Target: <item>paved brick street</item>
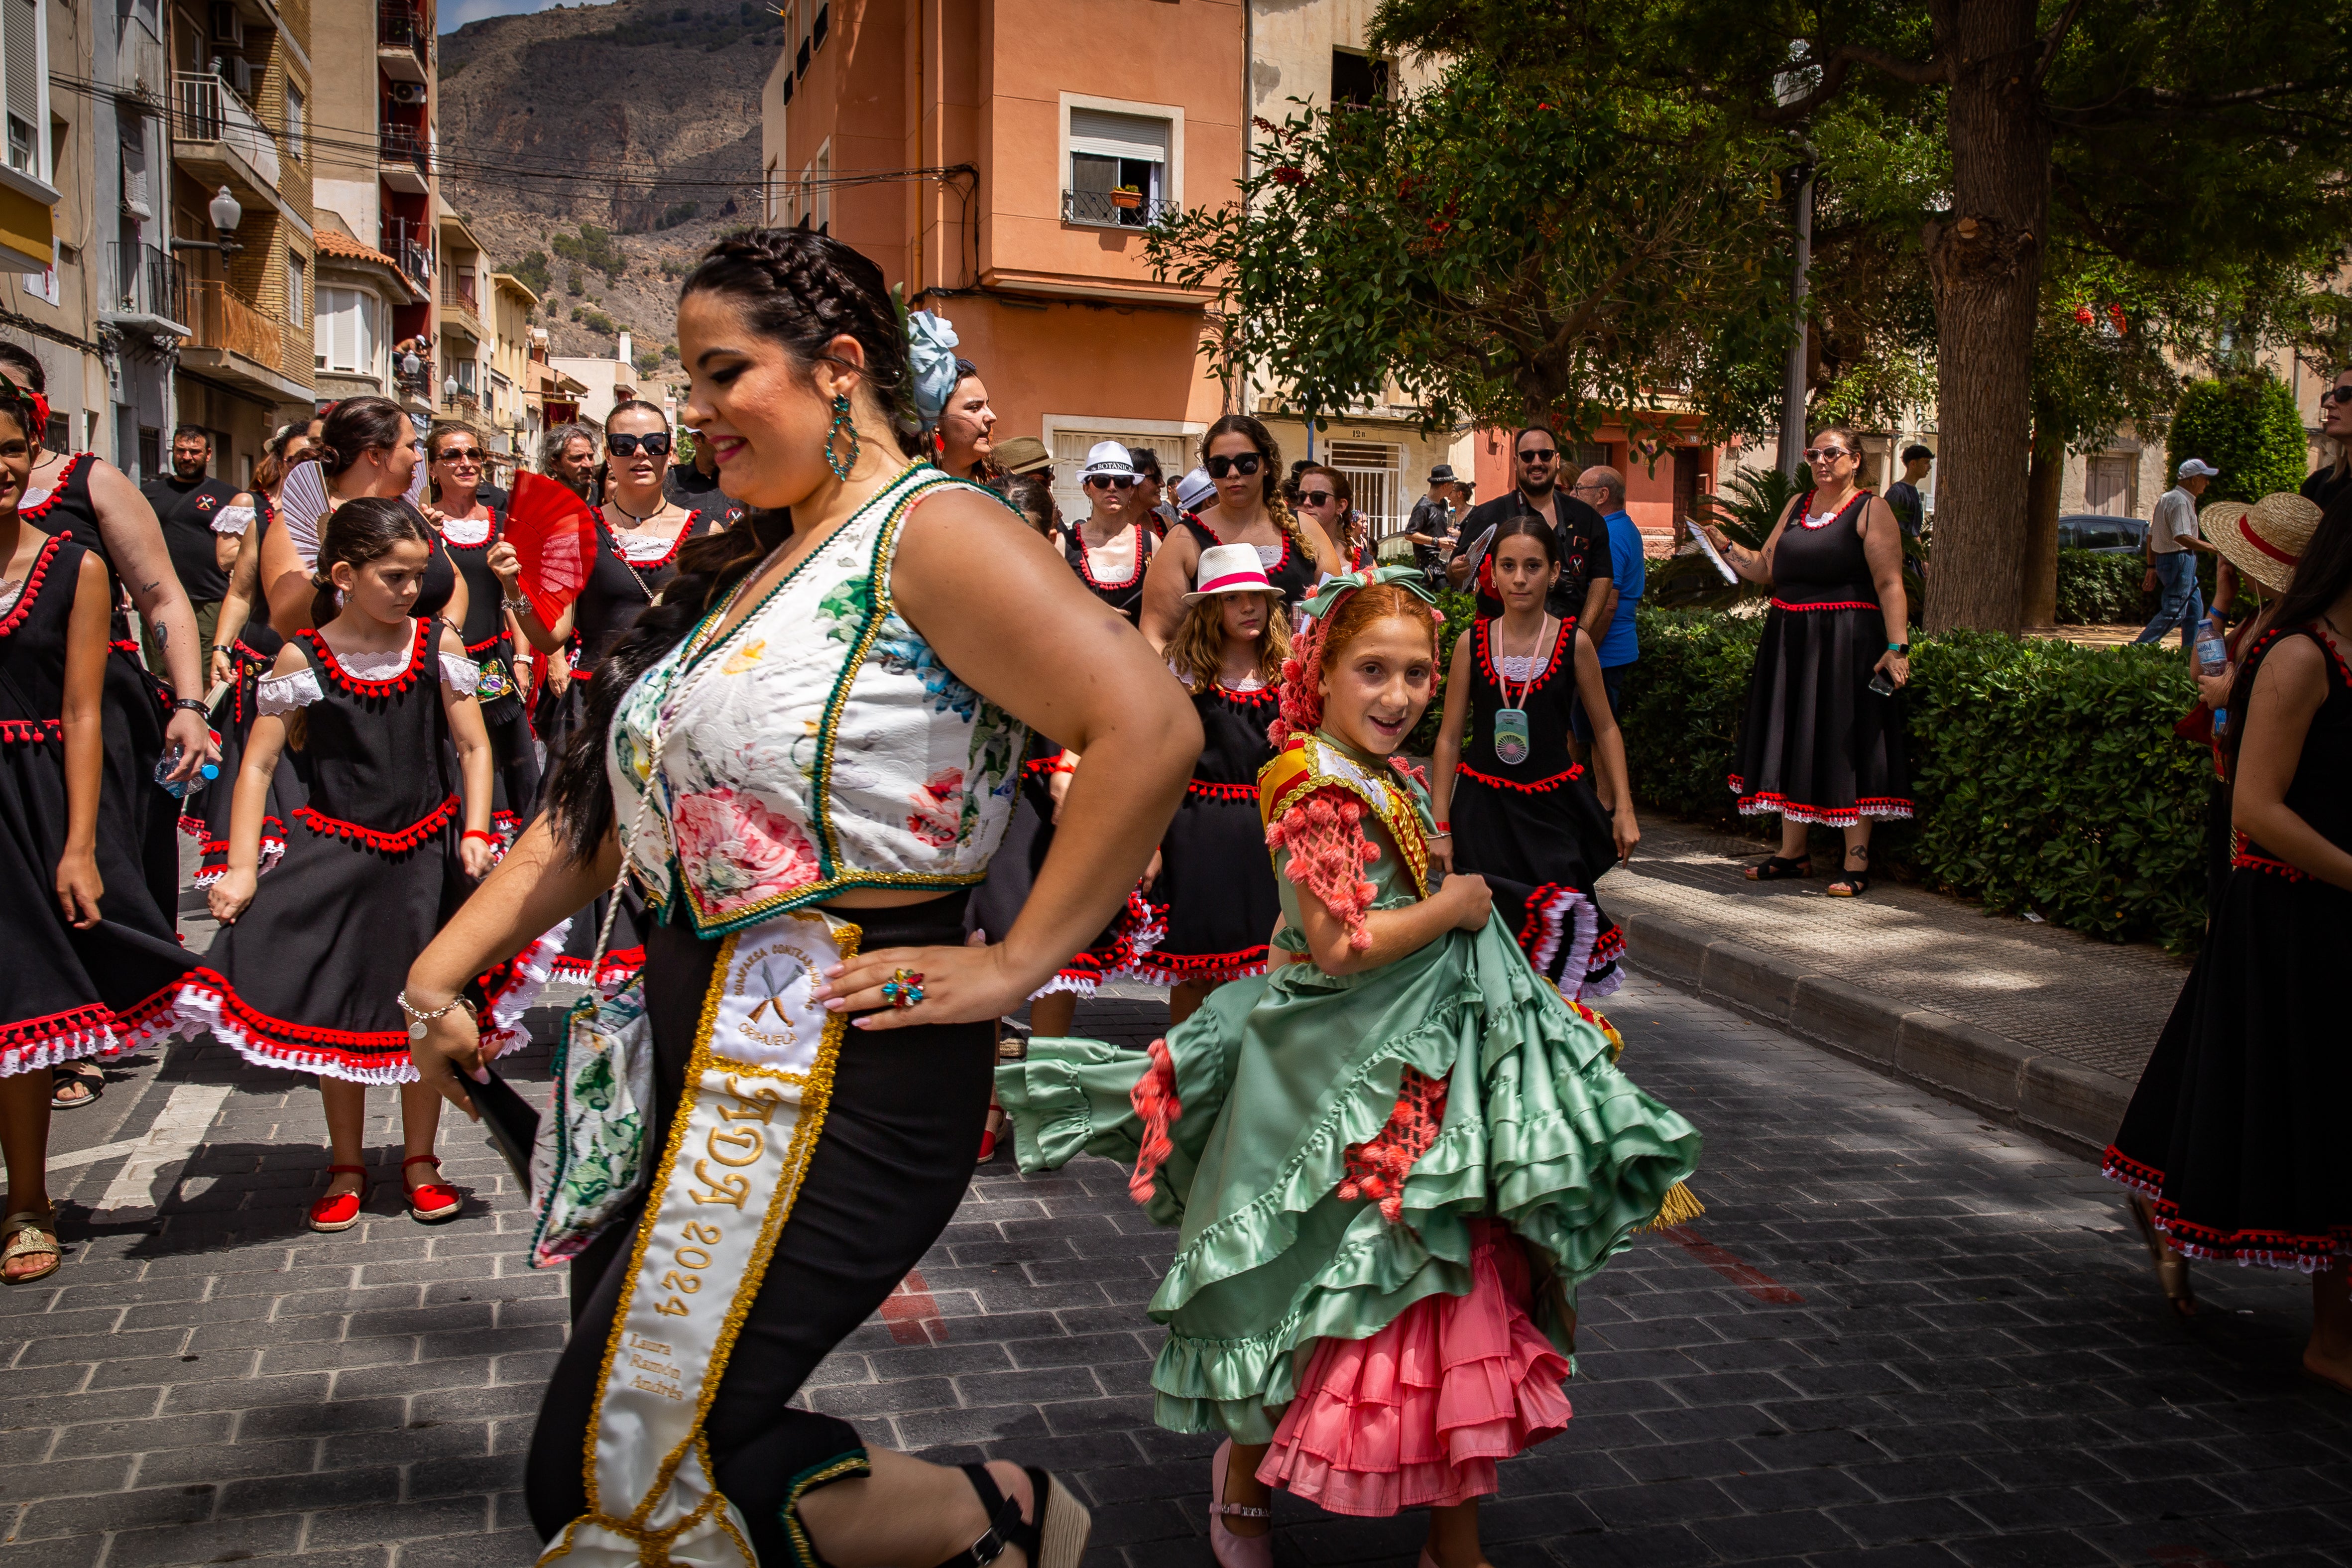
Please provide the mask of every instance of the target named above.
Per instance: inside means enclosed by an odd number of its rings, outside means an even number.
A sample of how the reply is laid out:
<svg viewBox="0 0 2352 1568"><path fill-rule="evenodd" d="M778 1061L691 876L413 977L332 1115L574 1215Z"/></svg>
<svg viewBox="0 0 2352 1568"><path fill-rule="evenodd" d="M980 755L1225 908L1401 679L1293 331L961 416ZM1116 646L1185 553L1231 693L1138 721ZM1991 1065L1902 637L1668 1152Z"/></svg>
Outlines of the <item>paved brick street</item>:
<svg viewBox="0 0 2352 1568"><path fill-rule="evenodd" d="M2192 1333L2170 1326L2111 1190L2084 1167L1927 1096L1700 1002L1637 980L1612 1005L1639 1077L1703 1127L1709 1151L1696 1184L1711 1213L1687 1233L1644 1238L1585 1290L1571 1431L1503 1469L1505 1493L1485 1513L1496 1565L1816 1564L2352 1563L2352 1405L2297 1373L2309 1295L2299 1277L2205 1269L2206 1319ZM57 1119L69 1261L49 1282L0 1294L11 1394L0 1428L1 1568L299 1561L309 1568L506 1568L533 1554L516 1489L537 1394L563 1332L562 1277L521 1266L520 1198L478 1133L445 1131L448 1174L472 1195L460 1222L427 1231L399 1212L391 1095L374 1096L377 1191L362 1228L321 1238L300 1225L323 1175L318 1098L306 1082L247 1068L219 1047L185 1047L116 1068L100 1106ZM1027 1181L1003 1160L981 1174L957 1223L890 1307L824 1366L807 1396L885 1442L960 1458L982 1451L1060 1467L1097 1505L1095 1565L1207 1565L1202 1461L1212 1443L1153 1429L1145 1379L1155 1335L1139 1313L1171 1245L1127 1202L1121 1173L1100 1162ZM1411 1563L1420 1522L1336 1521L1283 1502L1277 1563ZM1150 1005L1109 999L1080 1013L1101 1034L1148 1038Z"/></svg>

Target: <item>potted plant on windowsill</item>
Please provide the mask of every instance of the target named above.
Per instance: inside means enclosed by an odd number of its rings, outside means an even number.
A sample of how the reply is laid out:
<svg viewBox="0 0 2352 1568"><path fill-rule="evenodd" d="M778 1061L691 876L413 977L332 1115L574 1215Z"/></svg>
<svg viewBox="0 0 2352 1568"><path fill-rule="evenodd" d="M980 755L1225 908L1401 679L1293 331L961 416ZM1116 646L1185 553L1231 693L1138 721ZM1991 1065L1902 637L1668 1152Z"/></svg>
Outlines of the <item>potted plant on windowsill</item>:
<svg viewBox="0 0 2352 1568"><path fill-rule="evenodd" d="M1115 188L1111 193L1111 202L1115 208L1125 210L1139 210L1142 203L1142 195L1139 187L1134 185L1125 185Z"/></svg>

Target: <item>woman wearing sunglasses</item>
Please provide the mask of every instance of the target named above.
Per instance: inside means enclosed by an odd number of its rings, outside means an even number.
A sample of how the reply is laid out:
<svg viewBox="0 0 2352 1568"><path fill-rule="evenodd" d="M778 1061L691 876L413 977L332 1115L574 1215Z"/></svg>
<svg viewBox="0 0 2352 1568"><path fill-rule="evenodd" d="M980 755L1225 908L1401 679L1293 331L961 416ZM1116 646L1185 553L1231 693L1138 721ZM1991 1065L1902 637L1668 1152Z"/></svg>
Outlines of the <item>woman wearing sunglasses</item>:
<svg viewBox="0 0 2352 1568"><path fill-rule="evenodd" d="M437 530L467 589L467 617L460 630L467 646L467 657L480 665L477 696L493 754L492 831L510 845L539 795L540 768L521 694L530 689L531 656L520 650L503 601L509 594L488 561L500 541L502 519L499 510L482 498L487 457L480 436L469 426L456 422L436 425L427 439L429 489L425 515Z"/></svg>
<svg viewBox="0 0 2352 1568"><path fill-rule="evenodd" d="M1140 522L1142 489L1129 447L1108 439L1092 447L1080 480L1092 510L1065 536L1064 549L1070 564L1091 593L1133 624L1142 603L1146 574L1157 541Z"/></svg>
<svg viewBox="0 0 2352 1568"><path fill-rule="evenodd" d="M1912 816L1904 716L1897 689L1908 681L1907 606L1902 577L1899 525L1887 503L1860 486L1861 450L1853 432L1834 425L1818 432L1804 456L1815 483L1788 504L1760 551L1739 546L1711 524L1701 529L1739 575L1771 586L1774 595L1751 675L1730 781L1742 815L1778 814L1781 819L1780 850L1746 873L1755 881L1811 876L1809 827L1815 823L1843 830L1843 869L1824 889L1832 897L1859 897L1872 882L1869 841L1874 819Z"/></svg>
<svg viewBox="0 0 2352 1568"><path fill-rule="evenodd" d="M506 613L532 647L544 657L568 648L572 678L562 694L540 704L537 728L551 758L562 754L587 714L595 667L676 574L678 552L685 539L722 529L725 520L677 505L664 495L663 479L673 451L673 436L663 410L648 402L631 400L617 405L606 423L606 462L599 467L597 492L607 498L598 512L599 552L586 584L551 626L541 622L520 589L520 555L503 540L488 548L488 565L499 579ZM631 891L614 927L604 975L587 974L604 913L603 899L572 922L565 955L555 963L559 976L601 981L628 976L643 963L642 907Z"/></svg>
<svg viewBox="0 0 2352 1568"><path fill-rule="evenodd" d="M1262 423L1245 415L1227 415L1212 425L1201 442L1202 462L1215 489L1214 503L1182 518L1152 561L1144 584L1140 626L1156 649L1164 647L1183 618L1183 595L1192 589L1202 551L1223 544L1249 544L1256 549L1270 583L1282 593L1286 605L1295 605L1322 576L1342 573L1345 564L1328 539L1304 530L1278 495L1282 468L1279 448Z"/></svg>
<svg viewBox="0 0 2352 1568"><path fill-rule="evenodd" d="M1372 549L1368 521L1353 508L1351 483L1339 471L1321 464L1311 464L1300 470L1297 481L1299 513L1316 526L1349 572L1367 570L1371 563Z"/></svg>

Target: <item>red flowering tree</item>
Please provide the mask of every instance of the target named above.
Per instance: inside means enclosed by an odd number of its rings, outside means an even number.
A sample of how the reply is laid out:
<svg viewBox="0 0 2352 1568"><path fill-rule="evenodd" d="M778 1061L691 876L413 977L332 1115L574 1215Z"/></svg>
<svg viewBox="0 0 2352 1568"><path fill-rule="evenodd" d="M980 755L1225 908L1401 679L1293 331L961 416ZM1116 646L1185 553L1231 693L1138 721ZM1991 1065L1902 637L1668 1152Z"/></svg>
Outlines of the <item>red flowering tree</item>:
<svg viewBox="0 0 2352 1568"><path fill-rule="evenodd" d="M1773 163L1788 160L1768 142L1726 137L1709 116L1654 97L1557 94L1509 83L1478 68L1456 67L1432 89L1389 105L1307 109L1278 126L1261 121L1257 166L1234 203L1179 213L1149 236L1150 257L1161 278L1219 293L1212 350L1228 375L1249 370L1313 418L1399 390L1437 426L1469 418L1511 425L1541 419L1571 435L1681 405L1677 392L1722 360L1780 353L1789 332L1785 204L1777 200Z"/></svg>

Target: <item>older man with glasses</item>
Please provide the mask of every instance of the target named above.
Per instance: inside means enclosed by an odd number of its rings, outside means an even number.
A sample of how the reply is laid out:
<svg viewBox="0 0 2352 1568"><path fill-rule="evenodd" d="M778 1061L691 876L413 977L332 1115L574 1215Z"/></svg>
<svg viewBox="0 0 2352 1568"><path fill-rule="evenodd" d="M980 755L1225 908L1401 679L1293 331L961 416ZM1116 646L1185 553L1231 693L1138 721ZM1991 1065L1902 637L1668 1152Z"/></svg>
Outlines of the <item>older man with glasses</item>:
<svg viewBox="0 0 2352 1568"><path fill-rule="evenodd" d="M1612 584L1608 529L1600 511L1580 497L1561 491L1557 485L1561 455L1558 440L1548 428L1532 426L1521 429L1514 438L1514 489L1472 509L1459 526L1459 552L1448 565L1448 580L1457 590L1468 583L1474 568L1482 574L1477 588L1477 614L1487 619L1502 614L1502 604L1487 588L1482 538L1505 518L1530 511L1551 521L1563 569L1546 603L1550 613L1563 618L1574 616L1596 640L1603 629L1596 620L1607 606Z"/></svg>

